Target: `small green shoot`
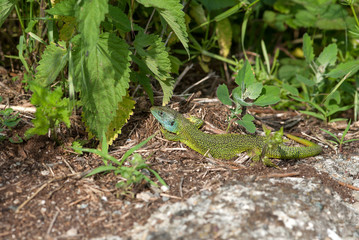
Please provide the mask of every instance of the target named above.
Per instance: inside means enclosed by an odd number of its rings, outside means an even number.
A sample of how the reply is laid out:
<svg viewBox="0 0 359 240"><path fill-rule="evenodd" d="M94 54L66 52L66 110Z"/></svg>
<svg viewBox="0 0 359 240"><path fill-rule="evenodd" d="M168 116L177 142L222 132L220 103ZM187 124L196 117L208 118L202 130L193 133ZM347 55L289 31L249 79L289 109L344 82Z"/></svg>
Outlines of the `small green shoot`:
<svg viewBox="0 0 359 240"><path fill-rule="evenodd" d="M70 119L69 119L71 112L69 109L69 98L62 98L63 93L61 87L57 87L54 91L52 91L45 87L32 83L30 87L31 91L33 91L33 94L31 98L31 103L39 107L37 107L35 115L36 118L32 120L34 127L27 130L25 134L26 137L30 137L36 134L39 135L43 135L47 134L50 128L52 133L52 137L57 141L56 129L62 121L68 128L70 125Z"/></svg>
<svg viewBox="0 0 359 240"><path fill-rule="evenodd" d="M342 137L340 139L334 134L327 130L321 128L321 130L325 132L331 136L336 140L327 140L330 142L334 144L339 146L339 152L342 152L342 146L346 143L352 142L354 141L358 141L359 139L354 139L344 140L346 135L348 132L350 127L351 121L350 119L348 123L348 124L344 131L343 130Z"/></svg>
<svg viewBox="0 0 359 240"><path fill-rule="evenodd" d="M283 127L278 131L274 132L274 134L271 134L271 130L269 129L264 125L262 125L263 130L266 136L265 144L261 152L256 155L257 156L253 158L255 162L256 161L261 160L265 166L280 168L275 164L266 156L266 152L269 152L275 149L281 144L284 142L283 137Z"/></svg>
<svg viewBox="0 0 359 240"><path fill-rule="evenodd" d="M253 124L254 117L249 114L243 114L242 111L248 106L267 106L276 103L280 101L280 89L275 86L264 86L256 80L249 63L246 60L243 66L238 72L238 75L236 76L235 81L238 85L232 92L232 98L230 97L228 88L225 84L221 85L217 88L217 96L220 101L224 104L229 106L236 105L231 110L230 119L239 119L237 123L245 128L249 133L254 133L256 129L254 123ZM243 115L241 119L237 116L241 114Z"/></svg>
<svg viewBox="0 0 359 240"><path fill-rule="evenodd" d="M146 164L146 160L142 158L142 156L136 153L134 154L132 153L144 145L158 133L158 131L145 140L130 149L125 153L120 161L115 158L108 153L108 147L105 140L106 138L104 133L103 135L102 148L101 150L95 149L84 148L72 145L72 148L77 152L88 152L96 154L102 157L104 165L96 168L90 173L84 177L88 177L100 173L107 173L113 171L115 175L120 175L125 180L122 180L116 184L116 187L121 188L123 191L120 193L125 194L131 193L130 191L134 184L138 183L144 180L149 183L153 186L158 187L158 184L153 181L143 173L140 171L145 169L151 172L158 180L162 185L167 187L167 185L157 172L150 168L148 164ZM125 166L124 164L127 159L129 166ZM129 161L128 158L133 154L132 158Z"/></svg>
<svg viewBox="0 0 359 240"><path fill-rule="evenodd" d="M3 110L0 110L0 141L7 139L7 135L6 132L11 131L21 120L21 118L19 118L19 113L15 114L12 108L7 108ZM22 138L17 135L16 136L17 141L13 138L9 138L9 141L14 143L18 143L22 142ZM0 102L2 101L2 97L0 97Z"/></svg>

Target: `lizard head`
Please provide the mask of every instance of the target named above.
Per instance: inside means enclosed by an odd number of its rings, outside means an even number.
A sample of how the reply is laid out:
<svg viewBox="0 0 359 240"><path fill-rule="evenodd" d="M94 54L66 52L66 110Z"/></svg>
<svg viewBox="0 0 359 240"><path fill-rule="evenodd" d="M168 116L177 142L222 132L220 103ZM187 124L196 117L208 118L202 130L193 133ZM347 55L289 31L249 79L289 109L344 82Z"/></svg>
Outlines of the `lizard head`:
<svg viewBox="0 0 359 240"><path fill-rule="evenodd" d="M151 112L153 115L167 131L174 133L178 133L179 127L179 117L183 116L176 111L170 108L161 106L154 106L151 108Z"/></svg>

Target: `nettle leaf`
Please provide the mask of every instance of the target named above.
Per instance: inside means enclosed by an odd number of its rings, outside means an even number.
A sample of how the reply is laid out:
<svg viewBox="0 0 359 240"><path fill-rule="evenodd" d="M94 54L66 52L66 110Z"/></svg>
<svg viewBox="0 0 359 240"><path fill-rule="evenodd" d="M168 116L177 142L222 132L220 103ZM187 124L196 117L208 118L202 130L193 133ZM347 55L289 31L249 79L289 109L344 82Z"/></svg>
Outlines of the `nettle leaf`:
<svg viewBox="0 0 359 240"><path fill-rule="evenodd" d="M147 7L152 7L156 8L156 9L169 25L172 29L182 44L189 55L188 44L188 35L186 30L185 19L185 15L182 9L183 7L179 0L165 0L167 1L159 0L136 0L140 3Z"/></svg>
<svg viewBox="0 0 359 240"><path fill-rule="evenodd" d="M75 12L76 0L62 0L54 5L51 9L47 10L44 10L48 13L52 15L69 16L75 16Z"/></svg>
<svg viewBox="0 0 359 240"><path fill-rule="evenodd" d="M230 98L228 89L226 85L224 84L220 85L219 85L216 92L217 94L218 99L224 104L230 106L232 106L232 102Z"/></svg>
<svg viewBox="0 0 359 240"><path fill-rule="evenodd" d="M303 52L307 63L310 63L314 58L314 54L313 49L312 42L308 34L306 32L303 37Z"/></svg>
<svg viewBox="0 0 359 240"><path fill-rule="evenodd" d="M37 67L37 71L35 77L35 81L42 86L47 86L51 84L57 77L60 72L64 68L67 63L68 59L66 46L66 42L61 41L57 44L51 42L46 48L42 55L42 58L39 62L39 66Z"/></svg>
<svg viewBox="0 0 359 240"><path fill-rule="evenodd" d="M16 0L2 0L0 3L0 28L4 22L9 15L13 9L16 3Z"/></svg>
<svg viewBox="0 0 359 240"><path fill-rule="evenodd" d="M255 105L260 106L264 106L274 104L280 101L280 90L278 87L274 86L264 86L263 89L263 93L254 103Z"/></svg>
<svg viewBox="0 0 359 240"><path fill-rule="evenodd" d="M164 93L163 101L163 105L167 104L172 96L173 90L174 81L170 74L171 68L171 64L168 53L163 42L162 43L161 38L156 35L152 34L148 35L143 33L144 32L139 32L136 37L135 41L133 43L137 52L145 63L148 68L154 75L159 82Z"/></svg>
<svg viewBox="0 0 359 240"><path fill-rule="evenodd" d="M93 134L100 139L102 132L107 132L109 125L116 116L119 104L127 93L130 77L130 62L131 58L127 43L123 40L119 38L114 34L105 33L101 35L97 44L85 57L81 50L81 45L77 45L73 55L75 75L74 83L76 91L80 92L81 98L83 105L83 115L89 130Z"/></svg>
<svg viewBox="0 0 359 240"><path fill-rule="evenodd" d="M349 77L356 73L359 69L359 60L352 60L354 61L349 61L345 63L340 63L342 64L337 65L337 67L330 71L327 75L329 77L335 78L339 78L343 77L349 73L350 73L348 77Z"/></svg>
<svg viewBox="0 0 359 240"><path fill-rule="evenodd" d="M105 16L108 12L108 0L93 0L89 1L87 0L83 0L80 5L76 7L76 17L79 23L79 31L81 34L83 44L83 48L88 51L92 50L93 47L95 47L100 35L100 31L99 27L101 23L105 18Z"/></svg>
<svg viewBox="0 0 359 240"><path fill-rule="evenodd" d="M109 125L108 129L106 133L107 143L108 145L112 145L113 142L118 136L121 132L122 127L126 124L128 120L133 113L133 110L136 102L129 96L124 96L126 97L123 97L121 102L118 103L118 107L115 116Z"/></svg>
<svg viewBox="0 0 359 240"><path fill-rule="evenodd" d="M109 17L113 22L113 23L117 28L119 30L125 33L128 32L133 31L131 30L138 31L143 30L142 28L130 21L126 14L119 8L111 5L109 5Z"/></svg>
<svg viewBox="0 0 359 240"><path fill-rule="evenodd" d="M334 65L336 61L337 57L337 45L334 43L333 43L324 48L324 49L317 59L320 64L320 65L324 67L324 69L329 65Z"/></svg>

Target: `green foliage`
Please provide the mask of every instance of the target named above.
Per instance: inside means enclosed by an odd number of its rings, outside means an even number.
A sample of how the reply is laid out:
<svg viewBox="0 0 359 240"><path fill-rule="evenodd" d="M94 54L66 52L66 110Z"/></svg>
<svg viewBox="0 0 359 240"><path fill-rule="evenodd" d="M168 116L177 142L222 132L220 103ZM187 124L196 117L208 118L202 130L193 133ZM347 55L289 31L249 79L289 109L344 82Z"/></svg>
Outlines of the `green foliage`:
<svg viewBox="0 0 359 240"><path fill-rule="evenodd" d="M264 86L256 80L251 68L250 64L246 61L243 66L238 72L235 81L239 87L234 88L232 92L232 98L230 98L229 91L226 85L220 85L217 89L217 96L220 101L224 104L230 106L234 103L235 107L231 110L231 114L230 119L238 118L237 115L242 113L243 107L252 106L266 106L277 103L280 100L279 95L279 88L275 86ZM246 128L250 133L254 133L256 129L254 123L253 124L254 117L248 114L243 114L242 119L237 121L238 124Z"/></svg>
<svg viewBox="0 0 359 240"><path fill-rule="evenodd" d="M291 92L292 98L298 101L307 103L310 106L316 110L316 111L311 110L301 111L303 113L320 119L326 122L330 122L342 120L342 118L333 118L336 113L348 110L353 107L352 103L348 104L343 103L340 88L345 82L349 80L348 78L354 74L359 70L358 61L349 61L333 68L337 60L338 51L337 44L333 43L324 48L317 58L314 56L312 42L308 34L304 34L303 39L303 52L307 63L311 69L311 73L306 76L301 75L299 72L301 68L295 68L294 73L298 72L295 76L295 80L300 83L303 89L303 93ZM354 90L350 90L350 94L354 97L355 93ZM287 77L291 77L290 73Z"/></svg>
<svg viewBox="0 0 359 240"><path fill-rule="evenodd" d="M256 154L253 159L255 161L262 161L264 165L278 168L278 166L271 161L270 158L265 155L267 151L268 152L272 151L278 147L278 146L284 142L283 137L283 127L281 127L279 131L274 132L274 134L271 134L271 130L265 127L267 126L263 125L262 127L266 137L265 143L263 148L261 152L256 153Z"/></svg>
<svg viewBox="0 0 359 240"><path fill-rule="evenodd" d="M6 132L8 132L12 130L13 128L17 126L17 125L21 120L20 116L19 118L19 113L15 114L12 108L7 108L3 110L0 110L0 141L2 141L8 138L10 142L22 142L22 140L21 138L17 136L18 140L16 140L10 137L9 139ZM2 97L0 97L0 102L2 101Z"/></svg>
<svg viewBox="0 0 359 240"><path fill-rule="evenodd" d="M321 128L321 130L325 132L330 135L330 136L334 138L335 141L331 140L327 140L330 142L334 144L339 146L339 152L342 152L342 146L346 143L352 142L355 141L359 141L359 139L356 139L344 140L346 135L348 132L350 128L351 121L350 119L347 125L347 126L341 135L343 136L340 139L334 134L327 130Z"/></svg>
<svg viewBox="0 0 359 240"><path fill-rule="evenodd" d="M69 98L63 98L63 93L61 87L57 87L54 91L50 91L50 90L34 83L30 84L30 89L33 93L31 100L31 103L37 107L35 115L35 119L32 120L34 127L27 130L25 134L26 137L30 137L36 134L39 135L43 135L47 134L50 128L52 133L52 137L56 139L57 137L57 128L62 121L67 127L70 127L70 121L69 119L71 112L69 109Z"/></svg>
<svg viewBox="0 0 359 240"><path fill-rule="evenodd" d="M42 58L39 62L39 66L37 68L37 72L35 76L35 81L40 85L45 87L53 83L54 80L56 79L60 72L64 68L67 63L68 59L66 46L65 42L60 41L58 44L52 43L48 45L43 53Z"/></svg>
<svg viewBox="0 0 359 240"><path fill-rule="evenodd" d="M35 32L42 27L37 19L33 18L34 6L30 4L28 20L23 21L19 7L16 1L3 1L0 5L0 9L4 14L0 19L1 24L15 6L22 27L23 33L19 40L19 58L29 74L36 72L35 77L28 80L34 90L33 101L38 105L38 112L34 121L35 129L29 130L28 135L39 134L46 134L49 127L54 128L62 121L67 122L66 117L74 105L75 96L79 96L83 112L83 118L90 133L99 139L103 131L107 136L106 142L111 144L120 132L122 127L127 121L131 114L135 103L129 95L130 82L141 85L153 103L153 94L151 77L157 80L164 92L163 101L164 105L168 103L173 93L174 81L170 74L172 70L178 72L180 62L177 58L170 56L163 39L172 30L187 52L188 44L183 6L178 0L162 1L153 1L139 0L133 3L115 2L100 0L87 1L63 0L54 3L46 12L45 20L48 25L48 37L49 43L46 47L35 71L32 66L30 58L32 52L37 51L39 43L46 44L41 35L42 31ZM144 33L148 30L132 22L134 15L145 13L150 6L158 12L163 28L156 28L152 34ZM63 90L67 91L72 101L70 106L66 97L62 102L57 97L59 92L58 88L52 92L50 86L57 79L61 80ZM60 109L54 110L50 113L50 106L45 102L37 99L56 98L60 107L68 106L68 111L65 115ZM31 36L31 42L27 41L26 36ZM132 35L135 41L128 41ZM135 36L132 31L139 31Z"/></svg>
<svg viewBox="0 0 359 240"><path fill-rule="evenodd" d="M116 187L121 188L122 190L121 194L126 194L131 193L131 190L134 185L144 180L154 186L158 188L158 184L153 181L142 172L140 171L145 169L151 172L163 186L168 187L164 180L160 177L158 173L149 167L149 166L142 157L142 156L136 153L134 155L133 153L144 145L158 133L155 133L142 142L135 146L130 149L125 153L120 161L115 158L108 153L107 144L105 140L107 136L103 135L102 146L102 150L92 149L79 147L79 144L75 144L71 147L77 152L88 152L96 154L102 157L104 162L104 165L96 168L92 171L86 177L94 175L100 173L108 173L112 171L115 175L122 175L120 176L126 180L122 180L116 184ZM132 158L129 161L128 158L133 154ZM128 164L124 165L127 160Z"/></svg>
<svg viewBox="0 0 359 240"><path fill-rule="evenodd" d="M4 22L11 12L15 5L16 0L1 0L0 3L0 28Z"/></svg>

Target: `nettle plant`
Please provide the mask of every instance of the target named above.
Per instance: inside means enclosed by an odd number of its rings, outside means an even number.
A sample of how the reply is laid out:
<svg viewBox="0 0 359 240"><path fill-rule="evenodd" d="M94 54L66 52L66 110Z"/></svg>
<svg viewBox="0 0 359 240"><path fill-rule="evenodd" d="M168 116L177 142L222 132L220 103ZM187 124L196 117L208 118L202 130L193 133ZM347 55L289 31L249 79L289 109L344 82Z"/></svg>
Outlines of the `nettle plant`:
<svg viewBox="0 0 359 240"><path fill-rule="evenodd" d="M156 79L163 91L163 104L167 104L172 94L174 81L170 74L180 60L170 56L165 44L166 37L172 32L188 53L188 44L183 6L178 0L138 0L134 1L80 0L62 0L55 3L47 10L43 20L47 26L49 44L44 41L31 30L36 28L37 21L33 22L26 36L30 36L31 40L36 39L46 45L36 70L26 65L27 72L36 72L34 79L28 81L31 89L34 93L32 102L37 106L38 111L33 122L36 127L28 131L28 135L47 133L46 127L52 128L62 122L68 125L68 119L74 106L79 103L82 108L83 119L90 134L102 140L102 135L106 134L106 142L110 145L120 132L122 127L133 112L135 101L129 94L130 83L141 85L153 104L152 79ZM148 33L147 28L153 18L160 19L160 24L153 27L154 31L162 32L161 36L154 33ZM144 28L134 23L133 18L144 15L151 16L146 22L142 21ZM0 21L4 20L14 6L18 9L17 1L9 1L5 16L1 16ZM21 37L19 48L24 48L24 33ZM60 85L61 89L51 90L54 84ZM66 97L58 98L63 92ZM39 86L45 90L39 93ZM21 49L19 56L23 57ZM50 101L55 99L59 101Z"/></svg>
<svg viewBox="0 0 359 240"><path fill-rule="evenodd" d="M256 79L251 68L251 66L248 61L245 61L243 67L239 70L237 75L235 81L238 87L234 88L230 97L229 91L227 86L223 84L217 88L217 96L220 101L224 104L230 106L231 114L229 117L231 119L238 119L237 123L245 128L248 132L253 133L255 132L256 128L253 122L254 118L253 116L247 113L242 110L249 106L259 106L263 107L268 105L275 104L280 101L280 90L277 86L265 85L258 81ZM243 115L240 119L239 115Z"/></svg>

